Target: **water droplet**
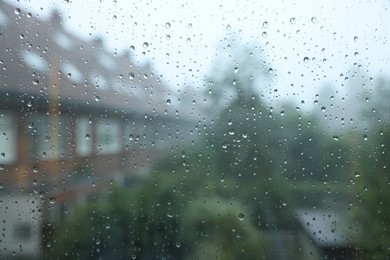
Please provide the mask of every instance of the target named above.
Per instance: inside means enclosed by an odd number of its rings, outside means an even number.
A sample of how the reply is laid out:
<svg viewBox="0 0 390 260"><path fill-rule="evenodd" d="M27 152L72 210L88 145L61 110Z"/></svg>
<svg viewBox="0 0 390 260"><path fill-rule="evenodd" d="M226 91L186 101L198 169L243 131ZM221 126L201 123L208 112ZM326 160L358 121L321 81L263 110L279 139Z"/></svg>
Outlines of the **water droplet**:
<svg viewBox="0 0 390 260"><path fill-rule="evenodd" d="M285 114L285 111L281 111L280 114L282 116L286 115Z"/></svg>
<svg viewBox="0 0 390 260"><path fill-rule="evenodd" d="M237 73L238 71L238 67L235 67L234 69L234 73Z"/></svg>
<svg viewBox="0 0 390 260"><path fill-rule="evenodd" d="M234 133L234 129L230 129L229 132L230 135L234 135L235 131Z"/></svg>
<svg viewBox="0 0 390 260"><path fill-rule="evenodd" d="M3 158L5 158L5 153L3 151L1 154L2 159Z"/></svg>
<svg viewBox="0 0 390 260"><path fill-rule="evenodd" d="M338 141L339 139L340 138L336 135L335 134L332 138L334 139L332 140Z"/></svg>
<svg viewBox="0 0 390 260"><path fill-rule="evenodd" d="M267 28L269 24L267 23L269 22L265 21L263 23L263 27L266 28Z"/></svg>
<svg viewBox="0 0 390 260"><path fill-rule="evenodd" d="M19 15L21 13L21 9L17 8L15 10L15 14Z"/></svg>
<svg viewBox="0 0 390 260"><path fill-rule="evenodd" d="M271 68L269 68L268 71L271 75L273 73L273 69Z"/></svg>
<svg viewBox="0 0 390 260"><path fill-rule="evenodd" d="M131 45L130 48L131 51L134 51L135 50L135 46Z"/></svg>
<svg viewBox="0 0 390 260"><path fill-rule="evenodd" d="M166 22L165 26L168 30L169 29L171 28L171 24L168 22Z"/></svg>
<svg viewBox="0 0 390 260"><path fill-rule="evenodd" d="M366 142L368 140L368 136L365 134L363 137L363 138Z"/></svg>
<svg viewBox="0 0 390 260"><path fill-rule="evenodd" d="M235 86L237 83L238 82L234 79L232 82L233 85Z"/></svg>
<svg viewBox="0 0 390 260"><path fill-rule="evenodd" d="M317 23L317 18L316 17L312 17L311 20L312 23Z"/></svg>
<svg viewBox="0 0 390 260"><path fill-rule="evenodd" d="M283 201L282 204L282 206L285 206L283 207L287 206L287 202L285 201Z"/></svg>
<svg viewBox="0 0 390 260"><path fill-rule="evenodd" d="M96 95L95 97L95 101L97 101L97 103L100 99L100 97Z"/></svg>
<svg viewBox="0 0 390 260"><path fill-rule="evenodd" d="M166 102L167 105L170 105L171 104L171 100L169 99L167 99Z"/></svg>
<svg viewBox="0 0 390 260"><path fill-rule="evenodd" d="M228 24L226 27L227 30L231 30L231 26Z"/></svg>
<svg viewBox="0 0 390 260"><path fill-rule="evenodd" d="M39 84L39 80L37 79L35 79L31 82L35 85L38 85Z"/></svg>
<svg viewBox="0 0 390 260"><path fill-rule="evenodd" d="M245 215L243 213L240 213L238 217L240 218L238 219L242 221L243 219L244 221Z"/></svg>
<svg viewBox="0 0 390 260"><path fill-rule="evenodd" d="M326 108L325 107L321 107L321 111L324 112L326 111Z"/></svg>
<svg viewBox="0 0 390 260"><path fill-rule="evenodd" d="M90 134L87 133L85 136L86 139L90 139Z"/></svg>
<svg viewBox="0 0 390 260"><path fill-rule="evenodd" d="M290 19L290 23L293 24L295 24L296 20L295 17L291 17Z"/></svg>
<svg viewBox="0 0 390 260"><path fill-rule="evenodd" d="M149 46L148 42L144 42L142 46L144 47L142 48L148 48Z"/></svg>
<svg viewBox="0 0 390 260"><path fill-rule="evenodd" d="M56 200L55 197L50 197L49 200L50 204L54 204Z"/></svg>
<svg viewBox="0 0 390 260"><path fill-rule="evenodd" d="M4 164L0 164L0 169L2 172L5 168L5 165Z"/></svg>
<svg viewBox="0 0 390 260"><path fill-rule="evenodd" d="M110 229L110 224L108 223L106 223L105 227L106 229Z"/></svg>
<svg viewBox="0 0 390 260"><path fill-rule="evenodd" d="M135 73L131 72L129 74L129 79L132 80L134 79L134 74Z"/></svg>
<svg viewBox="0 0 390 260"><path fill-rule="evenodd" d="M263 32L262 33L262 37L266 38L267 36L267 32L265 31Z"/></svg>
<svg viewBox="0 0 390 260"><path fill-rule="evenodd" d="M303 61L305 62L303 63L307 63L309 60L309 58L308 57L304 57Z"/></svg>
<svg viewBox="0 0 390 260"><path fill-rule="evenodd" d="M33 168L33 172L36 173L38 173L39 169L38 166L34 166Z"/></svg>
<svg viewBox="0 0 390 260"><path fill-rule="evenodd" d="M354 39L355 42L359 41L358 40L358 36L355 36Z"/></svg>

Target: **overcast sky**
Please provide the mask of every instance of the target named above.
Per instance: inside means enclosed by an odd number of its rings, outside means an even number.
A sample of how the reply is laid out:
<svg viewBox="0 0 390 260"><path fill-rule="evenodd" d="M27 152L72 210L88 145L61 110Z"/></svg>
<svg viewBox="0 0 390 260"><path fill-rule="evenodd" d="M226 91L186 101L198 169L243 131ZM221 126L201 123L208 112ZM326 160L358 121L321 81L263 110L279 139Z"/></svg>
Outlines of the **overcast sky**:
<svg viewBox="0 0 390 260"><path fill-rule="evenodd" d="M271 89L279 88L279 98L295 96L297 100L310 98L317 94L320 86L329 83L342 90L346 78L361 66L360 70L371 76L390 74L390 21L389 1L384 0L372 1L299 1L295 4L290 1L214 1L207 0L177 1L104 1L89 0L77 1L21 1L15 4L36 16L47 18L54 8L62 10L65 28L87 40L91 40L99 36L103 38L108 49L119 52L134 47L133 53L138 61L150 60L170 85L180 88L184 83L198 88L205 83L205 75L211 71L217 52L231 44L230 39L234 38L259 52L273 69Z"/></svg>

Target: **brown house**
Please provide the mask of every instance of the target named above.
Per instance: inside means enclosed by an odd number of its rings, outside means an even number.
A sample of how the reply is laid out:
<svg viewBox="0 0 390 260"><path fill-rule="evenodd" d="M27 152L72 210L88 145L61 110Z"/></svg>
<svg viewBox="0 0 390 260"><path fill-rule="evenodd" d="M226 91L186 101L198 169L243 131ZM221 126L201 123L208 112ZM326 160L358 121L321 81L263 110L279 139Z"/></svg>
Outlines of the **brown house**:
<svg viewBox="0 0 390 260"><path fill-rule="evenodd" d="M117 181L121 181L138 172L147 171L149 166L167 150L184 145L191 140L186 138L197 124L195 110L189 111L184 107L176 107L165 101L173 96L168 94L169 89L149 65L136 65L129 53L117 54L105 50L102 40L96 39L91 42L84 41L64 30L61 23L61 15L55 12L48 21L41 20L1 1L0 6L0 106L0 181L2 188L0 195L24 194L40 196L47 205L52 205L60 212L77 201L82 201L92 194L105 189Z"/></svg>

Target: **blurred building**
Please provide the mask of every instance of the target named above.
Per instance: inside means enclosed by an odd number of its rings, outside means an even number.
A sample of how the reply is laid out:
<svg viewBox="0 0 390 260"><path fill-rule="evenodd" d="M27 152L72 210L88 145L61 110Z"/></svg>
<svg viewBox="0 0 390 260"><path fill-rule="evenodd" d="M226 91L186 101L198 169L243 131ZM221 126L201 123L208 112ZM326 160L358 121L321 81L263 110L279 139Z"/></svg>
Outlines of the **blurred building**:
<svg viewBox="0 0 390 260"><path fill-rule="evenodd" d="M39 198L42 203L42 215L46 220L48 216L60 217L72 210L73 206L108 188L115 182L122 182L141 172L147 172L152 163L171 149L190 142L190 135L195 127L198 115L183 102L181 107L172 104L171 99L181 99L170 94L171 90L160 78L150 65L136 65L130 53L115 54L106 50L101 39L87 42L66 31L62 25L61 14L54 12L48 21L42 20L2 1L0 7L0 165L0 196L21 196ZM10 218L2 207L1 217Z"/></svg>

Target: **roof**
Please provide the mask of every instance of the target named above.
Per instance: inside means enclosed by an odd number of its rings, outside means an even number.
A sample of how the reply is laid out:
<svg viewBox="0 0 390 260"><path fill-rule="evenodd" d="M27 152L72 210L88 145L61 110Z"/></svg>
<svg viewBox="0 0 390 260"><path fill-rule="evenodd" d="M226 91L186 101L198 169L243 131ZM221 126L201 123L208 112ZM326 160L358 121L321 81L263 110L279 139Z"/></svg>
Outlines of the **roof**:
<svg viewBox="0 0 390 260"><path fill-rule="evenodd" d="M321 247L336 247L334 246L343 247L348 245L351 243L352 237L349 232L350 222L344 217L340 214L334 211L317 209L318 210L299 210L297 216L298 221L299 221L303 228L313 241Z"/></svg>
<svg viewBox="0 0 390 260"><path fill-rule="evenodd" d="M172 105L167 99L174 99L170 92L174 92L161 79L162 77L148 64L139 64L133 60L131 53L125 52L120 54L112 53L104 48L102 39L96 38L90 42L81 39L64 29L62 25L61 13L54 11L49 20L42 20L18 9L2 1L0 5L0 12L2 23L0 23L0 92L20 99L21 94L30 99L28 102L34 106L34 102L47 103L51 100L62 104L82 106L93 110L97 108L112 111L124 111L143 116L147 115L176 118L181 114L185 120L190 120L189 115L196 116L193 108L189 113L189 104Z"/></svg>

